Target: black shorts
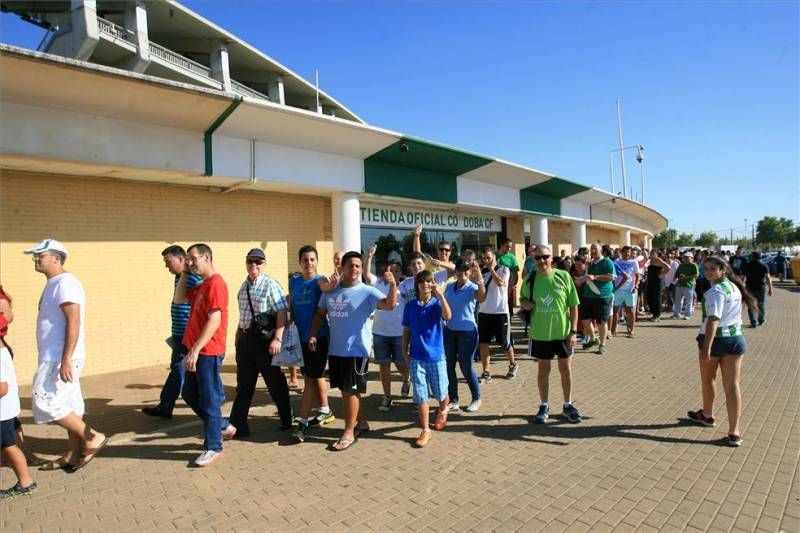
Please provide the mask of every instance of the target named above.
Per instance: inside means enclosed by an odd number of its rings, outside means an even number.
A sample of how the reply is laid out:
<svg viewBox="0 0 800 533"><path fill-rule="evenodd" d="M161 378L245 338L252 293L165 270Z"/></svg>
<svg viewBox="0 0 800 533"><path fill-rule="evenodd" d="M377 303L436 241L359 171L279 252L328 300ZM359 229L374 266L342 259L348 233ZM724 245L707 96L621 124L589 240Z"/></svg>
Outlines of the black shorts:
<svg viewBox="0 0 800 533"><path fill-rule="evenodd" d="M744 336L736 336L732 337L715 337L712 343L710 352L713 357L721 357L727 355L740 356L744 354L746 350L746 342ZM705 338L705 334L700 334L696 337L698 349L702 350Z"/></svg>
<svg viewBox="0 0 800 533"><path fill-rule="evenodd" d="M334 355L329 355L329 375L331 387L338 388L341 392L354 394L359 393L366 393L367 385L367 378L369 358L351 357L342 357Z"/></svg>
<svg viewBox="0 0 800 533"><path fill-rule="evenodd" d="M16 425L18 422L17 418L10 419L0 422L0 448L6 448L16 445Z"/></svg>
<svg viewBox="0 0 800 533"><path fill-rule="evenodd" d="M311 351L308 346L307 342L301 343L303 355L303 361L304 365L301 369L303 375L310 378L315 379L323 378L328 359L328 353L329 341L328 337L317 338L317 344L316 351Z"/></svg>
<svg viewBox="0 0 800 533"><path fill-rule="evenodd" d="M571 357L574 353L574 347L569 345L569 340L540 341L532 339L529 342L529 355L535 359L551 360L555 358L563 359Z"/></svg>
<svg viewBox="0 0 800 533"><path fill-rule="evenodd" d="M587 297L582 300L580 308L580 320L594 320L600 322L606 322L611 315L612 303L613 298L595 298Z"/></svg>
<svg viewBox="0 0 800 533"><path fill-rule="evenodd" d="M479 313L478 318L478 323L479 343L484 344L488 344L495 340L500 347L507 350L511 345L512 340L511 335L509 318L508 314L495 314Z"/></svg>

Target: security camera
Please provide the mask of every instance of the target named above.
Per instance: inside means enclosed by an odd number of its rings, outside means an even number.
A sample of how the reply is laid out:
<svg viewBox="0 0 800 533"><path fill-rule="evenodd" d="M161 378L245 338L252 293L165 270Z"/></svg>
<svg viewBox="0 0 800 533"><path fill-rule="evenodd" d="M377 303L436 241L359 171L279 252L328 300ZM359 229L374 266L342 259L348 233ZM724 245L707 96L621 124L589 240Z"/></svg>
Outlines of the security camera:
<svg viewBox="0 0 800 533"><path fill-rule="evenodd" d="M401 142L399 148L401 152L405 153L409 151L410 150L409 145L405 142Z"/></svg>

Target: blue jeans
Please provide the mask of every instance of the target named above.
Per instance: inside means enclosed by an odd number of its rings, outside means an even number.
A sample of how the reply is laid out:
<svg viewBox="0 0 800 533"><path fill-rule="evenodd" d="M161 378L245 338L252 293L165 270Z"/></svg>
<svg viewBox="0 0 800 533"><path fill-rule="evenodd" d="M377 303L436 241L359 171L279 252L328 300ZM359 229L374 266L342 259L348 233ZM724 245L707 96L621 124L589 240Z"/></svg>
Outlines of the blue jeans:
<svg viewBox="0 0 800 533"><path fill-rule="evenodd" d="M760 325L764 323L766 316L766 290L763 289L758 291L750 291L753 296L757 301L758 309L752 309L748 307L748 313L751 325Z"/></svg>
<svg viewBox="0 0 800 533"><path fill-rule="evenodd" d="M695 287L688 287L676 286L675 289L674 305L673 310L673 317L679 317L681 314L685 299L685 307L686 311L682 314L687 317L691 317L693 313L693 308L695 291Z"/></svg>
<svg viewBox="0 0 800 533"><path fill-rule="evenodd" d="M182 393L184 400L204 422L204 450L222 451L221 432L223 428L223 420L221 407L225 400L225 395L220 373L223 361L225 355L215 356L199 355L196 365L196 372L186 372Z"/></svg>
<svg viewBox="0 0 800 533"><path fill-rule="evenodd" d="M447 370L449 382L448 391L450 401L454 403L459 401L458 392L458 384L455 371L456 363L458 362L461 372L469 387L472 397L472 401L480 401L480 388L477 376L473 368L473 356L478 350L478 333L477 329L470 331L455 331L445 328L445 335L444 342L447 361Z"/></svg>
<svg viewBox="0 0 800 533"><path fill-rule="evenodd" d="M169 373L161 391L159 407L161 411L171 414L183 387L185 376L184 357L187 351L186 347L182 345L181 336L172 336L170 341L172 348L171 360Z"/></svg>

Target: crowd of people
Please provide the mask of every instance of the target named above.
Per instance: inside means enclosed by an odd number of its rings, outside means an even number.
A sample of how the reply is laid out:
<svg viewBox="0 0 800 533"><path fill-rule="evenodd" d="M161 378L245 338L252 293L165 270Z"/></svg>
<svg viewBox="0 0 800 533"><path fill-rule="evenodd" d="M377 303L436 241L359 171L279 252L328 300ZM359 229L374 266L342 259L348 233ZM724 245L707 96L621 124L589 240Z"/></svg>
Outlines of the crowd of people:
<svg viewBox="0 0 800 533"><path fill-rule="evenodd" d="M727 443L741 446L739 377L745 346L741 306L746 305L752 328L765 325L767 296L772 295L772 281L757 251L746 258L740 249L733 256L705 251L645 250L632 245L616 249L596 243L569 256L563 249L557 257L544 243L530 247L521 271L510 240L502 240L499 249L465 250L455 259L452 242L438 242L436 258L424 253L419 245L423 227L416 227L407 278L400 262L388 259L372 273L376 250L336 252L331 276L320 273L317 250L308 244L297 251L299 271L290 276L287 294L279 282L265 273L267 258L263 249L253 248L243 256L246 276L237 293L239 319L235 334L236 393L229 417L222 416L225 395L220 372L226 351L229 303L227 283L214 268L213 253L207 244L171 245L162 251L163 264L175 280L171 307L170 368L157 405L142 408L143 414L170 419L180 396L204 423L203 451L193 462L201 468L220 460L225 440L250 436L248 416L259 374L277 408L281 430L292 430L292 439L302 444L315 427L336 421L328 399L329 386L341 390L344 428L330 450L347 451L370 426L363 403L371 354L378 365L383 396L378 409L383 412L393 409L392 365L401 377L400 397L412 396L419 417L420 433L413 445L423 448L431 441L433 430L444 430L452 412L477 412L481 406L481 388L492 381L490 349L494 344L508 359L507 379L514 379L519 371L510 327L517 296L528 342L528 354L537 361L540 404L533 423L545 423L550 416L549 380L552 361L557 359L563 394L562 418L574 424L583 420L573 401L572 362L576 344L603 356L622 325L632 338L640 316L657 323L668 309L673 319L688 320L693 316L696 298L701 303L703 319L697 339L703 407L686 414L692 422L714 427L715 377L721 371L729 422ZM67 450L58 458L41 465L40 470L77 470L87 466L109 441L107 436L83 422L85 408L79 380L86 360L84 323L86 300L82 283L63 267L69 255L64 244L47 238L30 249L36 271L46 276L37 319L38 366L32 386L32 410L35 423L53 423L67 430ZM3 459L17 474L18 484L0 492L2 499L36 491L24 453L18 387L7 332L14 317L10 297L0 286L0 413ZM302 354L303 391L298 416L294 417L286 375L277 363L288 330L296 331ZM467 383L471 399L462 405L456 368ZM430 421L430 399L437 401L432 425ZM482 372L479 377L472 366L480 361Z"/></svg>

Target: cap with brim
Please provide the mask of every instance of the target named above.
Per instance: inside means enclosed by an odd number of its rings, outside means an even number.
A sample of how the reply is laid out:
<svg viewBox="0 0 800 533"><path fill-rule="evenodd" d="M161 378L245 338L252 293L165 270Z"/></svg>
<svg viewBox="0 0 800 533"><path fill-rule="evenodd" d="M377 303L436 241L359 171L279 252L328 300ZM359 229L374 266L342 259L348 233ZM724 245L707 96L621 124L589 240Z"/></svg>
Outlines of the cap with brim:
<svg viewBox="0 0 800 533"><path fill-rule="evenodd" d="M254 248L250 250L249 250L246 256L248 258L256 258L264 260L266 260L265 252L262 249L258 248Z"/></svg>
<svg viewBox="0 0 800 533"><path fill-rule="evenodd" d="M460 257L456 259L455 264L455 270L464 272L469 270L470 269L470 265L467 261Z"/></svg>
<svg viewBox="0 0 800 533"><path fill-rule="evenodd" d="M64 254L65 258L68 254L66 247L60 242L54 239L44 239L31 248L24 250L24 254L37 254L49 251L56 251Z"/></svg>
<svg viewBox="0 0 800 533"><path fill-rule="evenodd" d="M686 251L688 252L684 252L683 255L685 257L692 257L694 254L690 252Z"/></svg>

